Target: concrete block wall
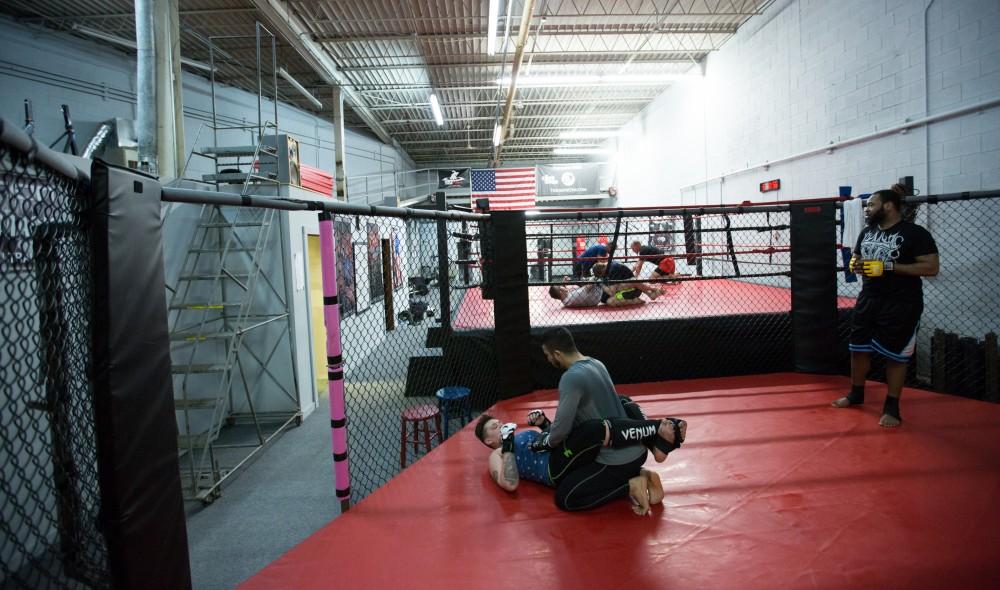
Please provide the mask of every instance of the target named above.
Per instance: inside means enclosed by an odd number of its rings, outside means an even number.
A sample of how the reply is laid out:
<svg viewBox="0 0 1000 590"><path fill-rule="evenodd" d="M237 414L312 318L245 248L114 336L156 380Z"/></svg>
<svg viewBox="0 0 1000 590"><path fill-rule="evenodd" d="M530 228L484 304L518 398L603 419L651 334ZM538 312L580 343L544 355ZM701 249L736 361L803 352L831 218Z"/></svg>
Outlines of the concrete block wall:
<svg viewBox="0 0 1000 590"><path fill-rule="evenodd" d="M922 127L764 168L767 162L882 130L917 119L1000 97L1000 3L989 0L850 0L839 2L816 0L780 0L747 24L705 63L705 77L677 82L623 129L623 136L609 143L618 149L622 205L723 203L778 200L837 195L837 186L852 185L859 193L885 187L901 176L912 175L920 192L933 193L1000 188L1000 108L995 107ZM761 195L757 183L780 177L782 191Z"/></svg>

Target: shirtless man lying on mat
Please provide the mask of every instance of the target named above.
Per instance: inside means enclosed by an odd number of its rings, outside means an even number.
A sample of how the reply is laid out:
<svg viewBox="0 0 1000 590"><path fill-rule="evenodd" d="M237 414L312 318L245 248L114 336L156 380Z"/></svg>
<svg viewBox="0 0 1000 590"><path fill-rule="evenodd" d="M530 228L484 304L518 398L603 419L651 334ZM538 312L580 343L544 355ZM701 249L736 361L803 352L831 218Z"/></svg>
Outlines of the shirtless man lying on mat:
<svg viewBox="0 0 1000 590"><path fill-rule="evenodd" d="M487 414L481 415L474 431L480 441L494 450L489 459L489 468L492 479L503 489L513 492L517 489L520 479L534 481L553 488L571 471L594 461L602 448L621 448L642 444L652 448L656 462L665 461L668 453L681 446L688 427L685 421L672 418L653 420L626 418L597 419L585 421L572 430L568 438L555 448L546 446L547 430L551 423L542 410L533 410L528 415L528 423L541 429L516 431L515 423L502 424L499 420ZM629 494L634 512L639 515L647 514L651 505L662 502L663 490L660 478L656 472L643 468L639 475L629 480ZM641 411L629 410L626 405L626 413L631 416L642 416ZM623 396L623 405L634 402Z"/></svg>

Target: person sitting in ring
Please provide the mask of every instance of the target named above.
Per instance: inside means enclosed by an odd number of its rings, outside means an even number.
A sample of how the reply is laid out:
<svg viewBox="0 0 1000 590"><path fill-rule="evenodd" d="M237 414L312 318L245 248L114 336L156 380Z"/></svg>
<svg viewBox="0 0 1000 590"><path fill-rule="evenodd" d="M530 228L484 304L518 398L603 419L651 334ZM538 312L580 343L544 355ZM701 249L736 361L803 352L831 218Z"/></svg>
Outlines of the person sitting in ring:
<svg viewBox="0 0 1000 590"><path fill-rule="evenodd" d="M634 253L638 255L638 259L632 270L635 276L639 276L644 263L648 262L656 266L652 273L652 278L672 278L682 276L689 276L676 273L676 265L673 257L666 254L662 249L648 244L644 246L639 240L631 241L630 248Z"/></svg>

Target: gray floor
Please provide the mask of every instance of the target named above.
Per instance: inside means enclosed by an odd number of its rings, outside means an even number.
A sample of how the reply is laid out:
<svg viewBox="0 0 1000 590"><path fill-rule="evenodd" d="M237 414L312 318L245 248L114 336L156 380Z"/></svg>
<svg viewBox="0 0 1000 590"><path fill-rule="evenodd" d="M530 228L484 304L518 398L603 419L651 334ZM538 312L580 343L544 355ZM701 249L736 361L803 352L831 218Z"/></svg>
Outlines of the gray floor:
<svg viewBox="0 0 1000 590"><path fill-rule="evenodd" d="M188 534L194 587L198 590L230 590L251 576L339 515L339 503L334 494L330 435L328 398L323 395L315 412L299 427L288 430L224 487L222 497L207 507L188 502ZM440 353L424 347L427 325L399 327L367 356L374 362L361 362L345 372L352 493L356 502L399 472L400 411L406 406L434 402L434 397L404 398L406 367L410 356ZM409 453L408 462L417 458Z"/></svg>
<svg viewBox="0 0 1000 590"><path fill-rule="evenodd" d="M224 488L222 497L207 507L188 502L189 513L187 522L193 584L196 590L230 590L248 578L324 525L339 514L339 504L334 495L327 401L324 397L319 408L302 425L283 434L248 467Z"/></svg>

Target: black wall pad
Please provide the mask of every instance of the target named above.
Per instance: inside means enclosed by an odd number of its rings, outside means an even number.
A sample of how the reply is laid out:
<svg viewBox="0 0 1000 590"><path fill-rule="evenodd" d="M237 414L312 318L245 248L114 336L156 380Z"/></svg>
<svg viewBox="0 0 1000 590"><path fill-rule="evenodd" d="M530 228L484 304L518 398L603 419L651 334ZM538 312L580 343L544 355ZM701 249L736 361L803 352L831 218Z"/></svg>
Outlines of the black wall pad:
<svg viewBox="0 0 1000 590"><path fill-rule="evenodd" d="M531 391L533 387L527 368L530 361L528 346L530 339L530 319L525 222L524 211L501 211L492 213L492 222L494 234L494 253L493 264L496 283L494 311L500 397L505 399Z"/></svg>
<svg viewBox="0 0 1000 590"><path fill-rule="evenodd" d="M601 324L575 325L570 328L579 349L585 355L592 356L604 363L616 384L635 383L706 377L715 377L792 371L790 323L788 314L782 313L676 319L657 321L618 322ZM536 328L531 331L534 338L531 348L531 370L536 389L556 388L562 373L545 361L540 342L546 328Z"/></svg>
<svg viewBox="0 0 1000 590"><path fill-rule="evenodd" d="M404 393L405 397L421 397L434 396L438 389L454 384L449 374L448 367L444 356L433 356L410 357L407 366L406 388Z"/></svg>
<svg viewBox="0 0 1000 590"><path fill-rule="evenodd" d="M450 385L459 384L470 388L470 397L473 407L479 410L484 410L494 404L499 398L499 383L496 371L498 364L494 330L473 330L471 331L455 331L443 344L444 355L447 360L453 381Z"/></svg>
<svg viewBox="0 0 1000 590"><path fill-rule="evenodd" d="M643 321L572 325L570 329L581 351L603 362L617 384L794 371L791 319L789 313L774 313ZM455 331L445 346L445 356L449 359L456 382L471 387L474 408L484 410L501 399L496 378L485 368L496 365L498 348L493 330ZM531 376L531 390L556 388L562 373L547 362L541 348L541 337L548 327L531 328L531 337L527 349L529 361L519 370ZM845 334L850 321L850 312L844 310L839 316L839 330ZM841 373L849 367L849 358L841 354L833 356ZM845 342L839 350L847 351Z"/></svg>
<svg viewBox="0 0 1000 590"><path fill-rule="evenodd" d="M102 494L101 514L107 538L113 588L176 589L191 588L187 536L177 451L178 432L174 410L161 237L160 184L153 178L96 161L92 169L93 252L95 257L94 328L94 363L93 372L99 472Z"/></svg>
<svg viewBox="0 0 1000 590"><path fill-rule="evenodd" d="M832 203L814 204L791 204L790 209L790 247L792 310L792 336L796 371L818 373L838 373L837 354L831 350L831 344L839 340L837 328L836 241L836 205Z"/></svg>
<svg viewBox="0 0 1000 590"><path fill-rule="evenodd" d="M442 327L430 326L427 331L427 335L425 341L425 346L429 348L437 348L442 347L449 336Z"/></svg>

